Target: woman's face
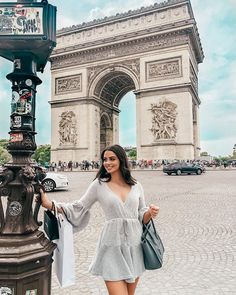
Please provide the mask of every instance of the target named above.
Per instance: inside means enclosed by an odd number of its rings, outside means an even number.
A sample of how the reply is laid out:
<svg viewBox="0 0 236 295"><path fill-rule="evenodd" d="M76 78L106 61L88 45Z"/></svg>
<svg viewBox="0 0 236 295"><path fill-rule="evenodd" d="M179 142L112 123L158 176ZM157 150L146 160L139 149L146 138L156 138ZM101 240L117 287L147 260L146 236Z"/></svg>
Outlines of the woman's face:
<svg viewBox="0 0 236 295"><path fill-rule="evenodd" d="M110 151L105 151L103 158L103 165L106 170L109 174L111 174L115 172L119 171L120 166L120 162L118 158L114 152Z"/></svg>

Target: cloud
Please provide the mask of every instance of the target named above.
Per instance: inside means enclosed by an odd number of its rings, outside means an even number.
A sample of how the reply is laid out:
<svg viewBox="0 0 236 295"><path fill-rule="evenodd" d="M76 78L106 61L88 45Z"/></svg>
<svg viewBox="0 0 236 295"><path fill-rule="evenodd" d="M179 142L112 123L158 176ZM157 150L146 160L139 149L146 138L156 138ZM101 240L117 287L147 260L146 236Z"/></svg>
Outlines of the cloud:
<svg viewBox="0 0 236 295"><path fill-rule="evenodd" d="M236 36L235 32L236 28L236 22L231 21L236 18L235 3L231 2L226 3L221 1L215 1L211 8L207 8L205 1L192 0L193 5L196 18L198 22L198 26L205 55L205 59L199 67L199 95L202 102L200 109L201 143L202 149L207 151L215 155L219 155L232 154L232 148L235 143L235 128L232 127L236 125L235 113L236 109L235 101L236 89L235 83L236 71Z"/></svg>
<svg viewBox="0 0 236 295"><path fill-rule="evenodd" d="M101 5L91 9L89 13L88 20L92 20L105 17L106 16L111 16L116 14L117 13L127 12L127 11L136 9L142 7L144 7L158 3L162 1L148 0L141 1L139 0L134 0L124 1L119 0L117 1L111 1L107 2L103 5Z"/></svg>

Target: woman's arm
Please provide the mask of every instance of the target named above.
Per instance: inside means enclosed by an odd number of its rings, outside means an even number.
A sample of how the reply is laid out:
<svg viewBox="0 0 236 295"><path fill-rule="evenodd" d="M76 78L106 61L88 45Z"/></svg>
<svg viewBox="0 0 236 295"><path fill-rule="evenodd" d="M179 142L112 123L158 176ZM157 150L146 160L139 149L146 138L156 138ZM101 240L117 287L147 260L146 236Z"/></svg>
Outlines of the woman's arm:
<svg viewBox="0 0 236 295"><path fill-rule="evenodd" d="M41 202L42 207L46 208L47 209L52 210L53 208L53 203L47 196L45 192L41 189L40 190L41 200L42 204ZM60 213L62 213L62 210L59 208L57 208L57 211Z"/></svg>

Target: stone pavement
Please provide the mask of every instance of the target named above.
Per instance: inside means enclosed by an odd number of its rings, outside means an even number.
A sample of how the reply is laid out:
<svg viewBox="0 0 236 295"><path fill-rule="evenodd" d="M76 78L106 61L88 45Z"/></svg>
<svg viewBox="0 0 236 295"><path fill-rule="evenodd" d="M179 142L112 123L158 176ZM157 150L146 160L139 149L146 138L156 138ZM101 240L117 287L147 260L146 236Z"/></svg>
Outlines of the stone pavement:
<svg viewBox="0 0 236 295"><path fill-rule="evenodd" d="M209 171L200 176L194 175L168 176L159 171L134 171L133 174L143 185L145 192L147 204L154 203L160 206L159 217L155 222L166 249L163 269L145 272L141 279L137 289L136 295L213 295L236 294L236 170L219 171ZM95 204L91 211L91 220L86 229L75 235L76 271L77 282L74 286L62 289L60 288L54 275L52 279L52 295L107 295L103 280L88 274L87 270L94 254L97 240L102 228L104 217L99 205ZM81 196L95 176L95 172L72 172L67 174L70 185L69 191L58 191L49 194L50 198L60 201L71 202Z"/></svg>

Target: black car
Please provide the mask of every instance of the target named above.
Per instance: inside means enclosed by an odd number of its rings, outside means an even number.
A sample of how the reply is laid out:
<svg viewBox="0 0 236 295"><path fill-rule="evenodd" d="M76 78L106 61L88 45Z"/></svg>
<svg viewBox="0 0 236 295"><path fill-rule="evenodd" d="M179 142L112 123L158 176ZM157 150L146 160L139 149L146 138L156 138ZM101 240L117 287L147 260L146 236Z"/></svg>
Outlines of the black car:
<svg viewBox="0 0 236 295"><path fill-rule="evenodd" d="M163 172L169 174L167 175L172 175L170 174L174 173L177 175L181 175L182 173L191 174L195 174L199 175L203 173L201 172L204 172L204 168L198 164L192 163L180 162L176 162L178 163L171 163L163 167Z"/></svg>

